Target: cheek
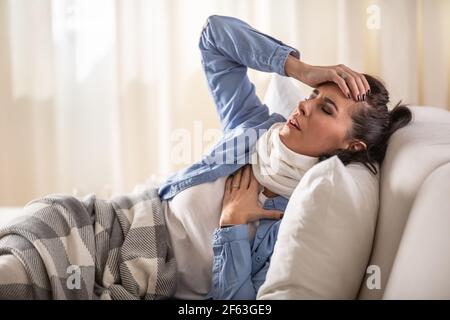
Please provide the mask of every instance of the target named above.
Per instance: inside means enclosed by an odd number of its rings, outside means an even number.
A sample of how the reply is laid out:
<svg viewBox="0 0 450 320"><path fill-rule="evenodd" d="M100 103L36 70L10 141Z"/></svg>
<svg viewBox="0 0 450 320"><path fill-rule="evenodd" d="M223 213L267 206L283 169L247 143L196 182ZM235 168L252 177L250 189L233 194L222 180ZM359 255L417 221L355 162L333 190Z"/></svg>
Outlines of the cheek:
<svg viewBox="0 0 450 320"><path fill-rule="evenodd" d="M341 127L337 125L335 120L330 121L316 121L310 128L310 137L317 145L321 150L323 152L331 151L336 149L338 149L345 136L345 131Z"/></svg>

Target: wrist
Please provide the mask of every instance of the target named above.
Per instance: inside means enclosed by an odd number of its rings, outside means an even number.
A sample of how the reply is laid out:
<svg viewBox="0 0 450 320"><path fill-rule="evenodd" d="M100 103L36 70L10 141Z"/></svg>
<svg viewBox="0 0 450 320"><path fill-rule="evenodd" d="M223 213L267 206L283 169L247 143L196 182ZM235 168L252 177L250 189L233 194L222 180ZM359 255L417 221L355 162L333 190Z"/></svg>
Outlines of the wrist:
<svg viewBox="0 0 450 320"><path fill-rule="evenodd" d="M307 64L299 60L297 66L297 79L302 82L305 80L305 75L307 71L307 70L310 65Z"/></svg>
<svg viewBox="0 0 450 320"><path fill-rule="evenodd" d="M246 224L247 222L241 217L235 217L231 215L231 216L226 215L222 215L219 222L220 227L236 225L242 224Z"/></svg>
<svg viewBox="0 0 450 320"><path fill-rule="evenodd" d="M289 54L285 62L285 67L284 65L285 70L285 74L289 77L294 77L296 65L297 61L295 60L300 61L290 54Z"/></svg>
<svg viewBox="0 0 450 320"><path fill-rule="evenodd" d="M285 72L287 76L294 78L300 81L304 78L304 75L308 65L302 61L291 55L290 54L286 60L285 67Z"/></svg>

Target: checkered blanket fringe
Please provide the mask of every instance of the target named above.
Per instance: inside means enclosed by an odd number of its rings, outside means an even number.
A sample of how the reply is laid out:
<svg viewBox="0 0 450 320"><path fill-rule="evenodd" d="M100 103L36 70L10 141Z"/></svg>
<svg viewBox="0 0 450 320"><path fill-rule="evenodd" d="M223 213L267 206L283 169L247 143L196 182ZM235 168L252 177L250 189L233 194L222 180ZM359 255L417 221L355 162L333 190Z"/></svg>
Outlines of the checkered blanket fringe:
<svg viewBox="0 0 450 320"><path fill-rule="evenodd" d="M55 194L30 202L23 208L25 215L17 218L0 229L0 299L164 299L172 297L175 289L176 269L176 262L169 249L169 241L162 206L155 187L123 196L117 196L107 200L97 199L94 193L80 199L69 195Z"/></svg>

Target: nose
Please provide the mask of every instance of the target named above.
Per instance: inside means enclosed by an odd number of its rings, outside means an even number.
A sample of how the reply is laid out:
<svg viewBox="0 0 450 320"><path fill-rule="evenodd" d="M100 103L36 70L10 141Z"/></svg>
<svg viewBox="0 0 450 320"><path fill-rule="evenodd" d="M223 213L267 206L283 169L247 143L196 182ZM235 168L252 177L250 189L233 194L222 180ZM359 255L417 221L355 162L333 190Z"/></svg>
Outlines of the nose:
<svg viewBox="0 0 450 320"><path fill-rule="evenodd" d="M301 101L298 106L298 111L301 115L306 117L309 116L310 110L310 101Z"/></svg>

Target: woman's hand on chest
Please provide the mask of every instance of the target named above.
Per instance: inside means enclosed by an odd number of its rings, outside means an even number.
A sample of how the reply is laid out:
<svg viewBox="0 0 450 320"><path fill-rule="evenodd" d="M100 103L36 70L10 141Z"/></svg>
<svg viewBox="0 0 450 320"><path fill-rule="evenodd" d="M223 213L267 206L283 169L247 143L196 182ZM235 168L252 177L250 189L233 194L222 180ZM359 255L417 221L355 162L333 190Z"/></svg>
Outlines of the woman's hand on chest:
<svg viewBox="0 0 450 320"><path fill-rule="evenodd" d="M225 188L222 203L222 207L220 221L220 226L243 224L265 218L268 219L281 219L283 212L275 210L264 210L258 203L258 196L260 185L254 176L250 165L246 165L234 174L229 176L225 183Z"/></svg>

